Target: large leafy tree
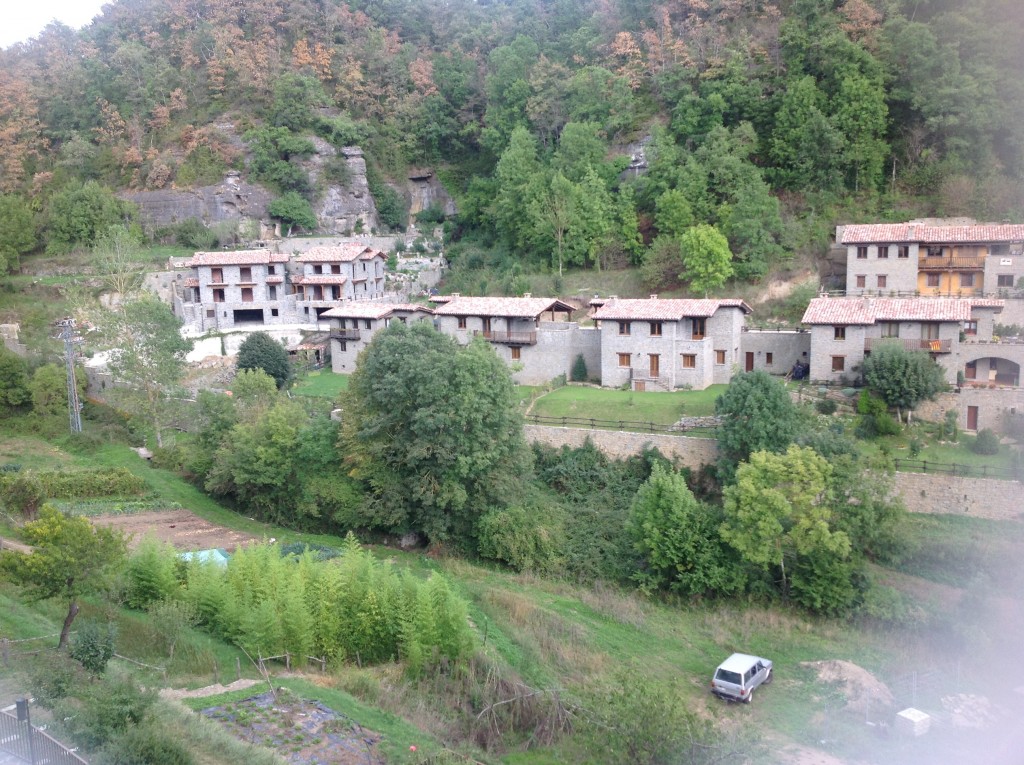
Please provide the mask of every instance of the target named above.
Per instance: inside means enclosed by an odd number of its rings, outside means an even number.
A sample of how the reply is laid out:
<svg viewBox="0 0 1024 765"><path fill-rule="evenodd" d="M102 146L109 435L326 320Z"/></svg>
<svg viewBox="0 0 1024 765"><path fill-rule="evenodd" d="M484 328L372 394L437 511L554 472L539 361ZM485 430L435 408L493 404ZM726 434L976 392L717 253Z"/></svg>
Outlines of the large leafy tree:
<svg viewBox="0 0 1024 765"><path fill-rule="evenodd" d="M27 373L27 364L22 358L2 345L0 345L0 411L19 406L29 401L30 397L29 383Z"/></svg>
<svg viewBox="0 0 1024 765"><path fill-rule="evenodd" d="M102 320L104 330L112 347L109 360L109 367L115 379L121 383L118 393L135 415L145 421L152 427L158 446L163 446L163 432L167 427L174 407L175 391L183 376L186 356L193 346L193 342L180 334L180 321L165 303L149 293L141 293L120 306L117 310L107 312Z"/></svg>
<svg viewBox="0 0 1024 765"><path fill-rule="evenodd" d="M785 450L793 441L798 432L799 414L783 383L759 370L734 376L725 392L716 400L716 414L723 418L718 430L720 476L727 482L732 478L737 464L757 451L779 452Z"/></svg>
<svg viewBox="0 0 1024 765"><path fill-rule="evenodd" d="M23 197L12 194L0 195L0 231L4 232L0 240L0 275L16 270L20 263L20 256L33 250L37 244L36 232L31 209Z"/></svg>
<svg viewBox="0 0 1024 765"><path fill-rule="evenodd" d="M11 551L0 553L0 567L14 582L25 587L29 596L37 599L60 598L67 603L68 608L57 648L63 649L67 644L71 627L79 611L81 596L102 591L126 558L126 541L120 532L101 526L95 526L85 517L66 515L46 504L41 510L39 518L23 526L24 539L33 547L33 552L27 555Z"/></svg>
<svg viewBox="0 0 1024 765"><path fill-rule="evenodd" d="M274 379L279 389L286 387L292 376L292 372L287 352L282 344L264 332L257 332L248 336L239 348L235 366L239 371L260 369Z"/></svg>
<svg viewBox="0 0 1024 765"><path fill-rule="evenodd" d="M692 289L707 295L709 291L720 288L734 272L731 264L732 256L727 239L713 226L702 224L688 229L681 236L681 245L683 268L682 276L689 282Z"/></svg>
<svg viewBox="0 0 1024 765"><path fill-rule="evenodd" d="M297 193L293 191L289 191L272 202L268 209L271 216L279 219L288 226L285 236L291 236L292 230L296 227L309 231L315 230L318 224L317 218L309 202Z"/></svg>
<svg viewBox="0 0 1024 765"><path fill-rule="evenodd" d="M690 490L681 474L666 469L659 463L654 463L650 478L639 488L631 508L628 527L636 549L643 557L643 566L635 577L644 587L669 590L690 596L698 596L729 592L742 583L736 569L722 545L718 529L720 520L710 508L701 505Z"/></svg>
<svg viewBox="0 0 1024 765"><path fill-rule="evenodd" d="M901 418L901 410L906 409L909 422L913 408L922 401L934 398L946 385L942 368L927 353L907 350L898 340L893 342L884 342L874 346L871 353L863 362L863 373L868 386L878 393L886 403L897 410L897 416Z"/></svg>
<svg viewBox="0 0 1024 765"><path fill-rule="evenodd" d="M816 575L803 579L811 592L818 577L833 578L823 563L828 557L840 564L850 557L851 543L847 533L835 529L830 486L832 470L828 462L811 449L792 445L783 455L760 451L750 455L749 462L740 465L736 473L736 483L726 488L724 494L725 521L721 528L722 537L737 550L743 559L757 568L778 573L783 594L789 596L791 570L807 562ZM835 605L848 605L853 589L847 586L833 596L842 603L819 604L817 610L832 610Z"/></svg>
<svg viewBox="0 0 1024 765"><path fill-rule="evenodd" d="M478 517L489 508L506 504L529 469L529 455L522 436L522 422L508 368L485 342L478 340L464 348L426 323L407 325L394 323L370 343L351 378L343 422L342 444L353 476L365 482L371 491L369 524L383 529L421 531L432 541L471 542Z"/></svg>
<svg viewBox="0 0 1024 765"><path fill-rule="evenodd" d="M48 209L48 253L65 253L77 247L90 247L113 226L131 218L133 213L130 205L118 199L110 189L90 180L83 184L71 183L51 198Z"/></svg>

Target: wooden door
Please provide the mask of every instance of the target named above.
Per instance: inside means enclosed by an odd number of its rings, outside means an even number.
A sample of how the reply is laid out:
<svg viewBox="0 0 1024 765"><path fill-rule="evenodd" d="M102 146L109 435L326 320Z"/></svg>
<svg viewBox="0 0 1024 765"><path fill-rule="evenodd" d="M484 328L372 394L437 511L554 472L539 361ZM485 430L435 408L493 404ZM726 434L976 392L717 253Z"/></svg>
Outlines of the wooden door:
<svg viewBox="0 0 1024 765"><path fill-rule="evenodd" d="M660 355L656 354L650 354L650 376L657 379L660 375Z"/></svg>
<svg viewBox="0 0 1024 765"><path fill-rule="evenodd" d="M645 385L645 381L639 380L634 380L634 391L639 392L645 392L646 388Z"/></svg>
<svg viewBox="0 0 1024 765"><path fill-rule="evenodd" d="M754 369L754 352L746 352L745 357L745 372L752 372Z"/></svg>
<svg viewBox="0 0 1024 765"><path fill-rule="evenodd" d="M979 406L967 406L967 430L974 431L978 430L978 422Z"/></svg>

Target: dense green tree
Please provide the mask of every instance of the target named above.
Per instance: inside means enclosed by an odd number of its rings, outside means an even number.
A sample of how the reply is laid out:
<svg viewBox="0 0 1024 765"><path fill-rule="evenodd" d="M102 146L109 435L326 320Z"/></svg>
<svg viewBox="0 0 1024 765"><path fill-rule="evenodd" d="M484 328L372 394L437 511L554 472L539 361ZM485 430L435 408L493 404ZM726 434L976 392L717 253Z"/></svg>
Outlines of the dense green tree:
<svg viewBox="0 0 1024 765"><path fill-rule="evenodd" d="M669 189L658 197L655 204L655 225L660 235L679 238L695 224L691 207L685 195L679 189Z"/></svg>
<svg viewBox="0 0 1024 765"><path fill-rule="evenodd" d="M548 187L538 192L535 198L531 200L529 211L536 237L551 240L553 244L552 259L552 267L557 269L557 273L561 276L566 258L566 240L572 230L580 224L581 206L581 190L560 172L556 172L552 177Z"/></svg>
<svg viewBox="0 0 1024 765"><path fill-rule="evenodd" d="M112 226L130 220L133 214L131 206L118 199L111 190L91 180L84 183L71 183L56 193L50 200L47 211L47 253L67 253L76 247L90 247Z"/></svg>
<svg viewBox="0 0 1024 765"><path fill-rule="evenodd" d="M681 277L687 280L694 291L703 292L705 296L712 290L720 288L733 274L732 257L727 239L713 226L703 224L687 229L680 238L683 267Z"/></svg>
<svg viewBox="0 0 1024 765"><path fill-rule="evenodd" d="M827 100L812 77L804 76L788 84L775 117L775 124L770 142L769 154L776 167L774 174L783 187L797 190L804 189L832 190L842 186L843 179L838 164L843 138L827 117Z"/></svg>
<svg viewBox="0 0 1024 765"><path fill-rule="evenodd" d="M66 368L62 365L50 363L37 368L33 374L29 386L34 413L46 416L67 415L68 411L67 382ZM85 399L87 380L83 370L79 370L76 379L80 401Z"/></svg>
<svg viewBox="0 0 1024 765"><path fill-rule="evenodd" d="M527 246L530 240L531 232L530 210L536 206L537 200L543 196L545 181L544 169L539 160L536 140L525 127L518 127L512 131L507 148L502 154L495 168L495 177L497 181L497 192L492 208L495 228L509 243L521 247Z"/></svg>
<svg viewBox="0 0 1024 765"><path fill-rule="evenodd" d="M310 194L311 188L308 174L297 162L315 152L314 143L306 138L295 134L285 127L264 127L248 131L244 136L249 145L251 156L249 167L250 173L254 179L267 184L283 193L292 192L305 196Z"/></svg>
<svg viewBox="0 0 1024 765"><path fill-rule="evenodd" d="M239 371L248 369L252 370L261 369L275 381L279 389L285 388L292 379L292 372L287 352L282 344L265 332L256 332L249 335L240 346L236 359L236 367Z"/></svg>
<svg viewBox="0 0 1024 765"><path fill-rule="evenodd" d="M0 240L0 276L19 269L21 255L33 251L37 245L37 237L31 208L24 197L13 194L0 195L0 231L4 232Z"/></svg>
<svg viewBox="0 0 1024 765"><path fill-rule="evenodd" d="M634 578L645 588L670 590L687 596L703 596L729 593L742 584L741 575L723 548L718 528L721 521L712 509L701 505L687 486L683 476L655 463L650 477L639 489L632 505L629 518L629 530L636 550L642 557L642 566Z"/></svg>
<svg viewBox="0 0 1024 765"><path fill-rule="evenodd" d="M758 568L778 570L783 595L789 595L791 571L806 556L811 556L819 565L827 555L837 562L845 561L851 553L851 544L846 532L835 530L829 490L832 471L827 461L811 449L791 445L784 454L756 451L736 471L736 483L723 491L725 520L721 528L722 537L737 550L744 560Z"/></svg>
<svg viewBox="0 0 1024 765"><path fill-rule="evenodd" d="M842 79L835 107L834 125L843 136L843 163L852 179L852 187L855 191L876 189L881 181L884 164L889 148L884 139L887 132L888 108L885 101L885 94L882 83L853 72Z"/></svg>
<svg viewBox="0 0 1024 765"><path fill-rule="evenodd" d="M86 517L65 515L48 504L41 509L38 520L26 523L22 530L25 541L33 547L32 555L9 551L0 552L0 569L16 583L24 587L28 596L37 599L61 598L68 608L58 644L59 649L66 647L71 627L80 609L79 600L84 595L101 592L124 562L127 548L125 539L121 533L105 526L94 526Z"/></svg>
<svg viewBox="0 0 1024 765"><path fill-rule="evenodd" d="M901 410L906 410L909 422L913 408L922 401L929 400L946 387L943 370L928 353L908 350L898 341L877 344L863 362L863 373L867 385L879 394L887 404L897 410L897 417L901 419Z"/></svg>
<svg viewBox="0 0 1024 765"><path fill-rule="evenodd" d="M184 371L186 354L193 348L193 341L181 337L181 321L173 314L168 305L150 293L142 293L125 302L116 310L105 312L100 325L112 347L108 364L113 377L124 384L115 393L129 408L131 412L152 427L158 446L163 446L163 434L175 405L174 399Z"/></svg>
<svg viewBox="0 0 1024 765"><path fill-rule="evenodd" d="M141 232L138 228L119 224L108 227L103 233L98 235L92 249L94 266L107 289L123 299L140 288L145 274L141 251L142 247Z"/></svg>
<svg viewBox="0 0 1024 765"><path fill-rule="evenodd" d="M293 191L289 191L280 197L272 201L268 209L271 216L280 220L287 225L287 230L284 235L290 237L294 228L298 227L308 232L316 231L318 223L317 218L309 202L297 193Z"/></svg>
<svg viewBox="0 0 1024 765"><path fill-rule="evenodd" d="M722 478L727 482L732 478L737 464L745 460L755 451L781 452L792 443L798 432L799 414L783 383L765 372L758 370L735 375L724 393L716 401L716 414L723 418L718 430L719 456L719 468Z"/></svg>
<svg viewBox="0 0 1024 765"><path fill-rule="evenodd" d="M369 485L371 525L391 530L418 530L433 540L466 544L472 541L477 518L487 508L504 506L515 493L515 487L529 468L529 454L523 441L522 422L508 369L484 341L476 341L464 348L426 323L394 324L377 335L366 350L350 380L342 443L352 475Z"/></svg>
<svg viewBox="0 0 1024 765"><path fill-rule="evenodd" d="M0 410L6 410L23 405L29 401L31 396L27 371L27 365L24 359L0 344Z"/></svg>
<svg viewBox="0 0 1024 765"><path fill-rule="evenodd" d="M274 87L274 97L269 119L271 126L286 128L295 132L300 132L311 126L317 109L328 101L319 81L313 77L292 73L285 73L278 78Z"/></svg>

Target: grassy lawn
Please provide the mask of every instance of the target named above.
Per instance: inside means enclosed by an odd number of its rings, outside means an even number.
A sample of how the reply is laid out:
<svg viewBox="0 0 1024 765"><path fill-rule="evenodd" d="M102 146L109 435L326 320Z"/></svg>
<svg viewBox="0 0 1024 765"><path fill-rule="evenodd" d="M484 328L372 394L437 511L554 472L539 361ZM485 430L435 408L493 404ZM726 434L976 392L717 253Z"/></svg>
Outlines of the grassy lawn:
<svg viewBox="0 0 1024 765"><path fill-rule="evenodd" d="M334 373L328 370L312 371L293 387L292 391L293 395L316 397L334 401L340 392L347 390L349 379L348 375Z"/></svg>
<svg viewBox="0 0 1024 765"><path fill-rule="evenodd" d="M663 426L673 425L681 416L704 416L714 414L714 402L725 389L726 385L714 385L702 391L652 392L636 392L572 385L568 385L542 395L535 403L531 413L546 417L571 417L647 423Z"/></svg>

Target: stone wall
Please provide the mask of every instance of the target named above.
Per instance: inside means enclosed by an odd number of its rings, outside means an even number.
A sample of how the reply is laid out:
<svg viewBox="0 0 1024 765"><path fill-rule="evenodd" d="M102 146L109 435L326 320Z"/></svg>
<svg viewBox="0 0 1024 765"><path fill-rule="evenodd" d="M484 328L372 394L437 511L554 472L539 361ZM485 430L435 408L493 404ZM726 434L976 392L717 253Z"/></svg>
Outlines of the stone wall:
<svg viewBox="0 0 1024 765"><path fill-rule="evenodd" d="M746 353L753 353L753 370L761 370L774 375L784 375L789 373L797 361L807 364L809 360L811 340L810 331L778 330L747 330L741 334L741 354L740 362L741 368L746 368Z"/></svg>
<svg viewBox="0 0 1024 765"><path fill-rule="evenodd" d="M1017 482L993 479L961 477L945 475L900 472L895 475L895 488L903 499L909 512L962 515L980 518L1002 520L1024 520L1024 508L1020 501L1021 485Z"/></svg>
<svg viewBox="0 0 1024 765"><path fill-rule="evenodd" d="M526 440L555 447L567 446L580 448L589 439L597 449L610 457L625 458L639 453L644 449L650 447L656 448L666 456L684 466L697 470L717 459L717 440L670 435L555 427L528 424L523 427Z"/></svg>
<svg viewBox="0 0 1024 765"><path fill-rule="evenodd" d="M952 409L959 413L959 426L963 429L967 429L967 414L969 406L977 407L978 419L978 429L991 428L999 432L1003 432L1008 421L1008 415L1024 413L1024 388L999 388L963 387L957 392L940 393L935 400L922 403L915 411L914 416L920 419L936 422L942 422L946 411Z"/></svg>

